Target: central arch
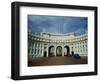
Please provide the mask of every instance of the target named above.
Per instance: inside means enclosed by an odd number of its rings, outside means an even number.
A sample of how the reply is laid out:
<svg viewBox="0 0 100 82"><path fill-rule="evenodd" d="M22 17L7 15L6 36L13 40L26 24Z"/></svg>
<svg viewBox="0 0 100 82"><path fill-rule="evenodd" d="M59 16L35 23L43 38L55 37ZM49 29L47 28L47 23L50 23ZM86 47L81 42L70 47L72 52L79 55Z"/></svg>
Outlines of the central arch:
<svg viewBox="0 0 100 82"><path fill-rule="evenodd" d="M60 46L59 45L56 49L56 55L58 56L62 56L62 47Z"/></svg>
<svg viewBox="0 0 100 82"><path fill-rule="evenodd" d="M69 46L64 46L64 56L66 56L70 55L70 50Z"/></svg>
<svg viewBox="0 0 100 82"><path fill-rule="evenodd" d="M50 57L54 56L55 50L54 46L50 46L49 49L48 54Z"/></svg>

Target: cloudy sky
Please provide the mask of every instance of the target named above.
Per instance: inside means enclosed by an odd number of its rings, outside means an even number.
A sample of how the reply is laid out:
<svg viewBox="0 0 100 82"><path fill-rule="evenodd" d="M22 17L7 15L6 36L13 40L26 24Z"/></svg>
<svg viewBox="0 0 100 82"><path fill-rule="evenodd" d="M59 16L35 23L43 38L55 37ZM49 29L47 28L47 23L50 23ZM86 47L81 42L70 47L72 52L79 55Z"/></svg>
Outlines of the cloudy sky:
<svg viewBox="0 0 100 82"><path fill-rule="evenodd" d="M79 35L86 32L88 27L87 28L88 24L87 26L88 22L88 18L86 17L77 17L63 16L49 16L35 15L28 15L28 28L31 32L35 33L33 32L38 32L36 33L41 32L46 32L58 34L64 34L72 32L75 32L76 35Z"/></svg>

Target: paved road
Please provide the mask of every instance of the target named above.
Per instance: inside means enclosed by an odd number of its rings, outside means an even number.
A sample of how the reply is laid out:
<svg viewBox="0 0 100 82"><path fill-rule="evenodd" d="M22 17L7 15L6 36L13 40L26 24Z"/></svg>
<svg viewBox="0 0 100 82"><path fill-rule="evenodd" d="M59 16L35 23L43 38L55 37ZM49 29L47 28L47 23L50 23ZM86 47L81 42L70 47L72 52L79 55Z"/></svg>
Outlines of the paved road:
<svg viewBox="0 0 100 82"><path fill-rule="evenodd" d="M47 57L39 58L29 59L28 64L28 66L39 66L52 65L69 65L74 64L72 65L77 64L87 64L87 57L81 57L81 59L76 59L72 57L67 57L57 56L55 57L51 57L45 58Z"/></svg>

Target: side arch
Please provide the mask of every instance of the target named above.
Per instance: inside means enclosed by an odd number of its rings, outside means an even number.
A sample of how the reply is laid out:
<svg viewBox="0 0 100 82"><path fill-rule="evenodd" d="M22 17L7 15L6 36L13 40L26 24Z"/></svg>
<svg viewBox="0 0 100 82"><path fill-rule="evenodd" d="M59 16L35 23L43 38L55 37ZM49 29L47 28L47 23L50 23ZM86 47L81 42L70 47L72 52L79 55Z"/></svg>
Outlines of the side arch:
<svg viewBox="0 0 100 82"><path fill-rule="evenodd" d="M52 57L55 56L55 47L54 46L50 46L48 50L48 56Z"/></svg>
<svg viewBox="0 0 100 82"><path fill-rule="evenodd" d="M68 46L64 46L64 56L69 56L70 54L70 47Z"/></svg>

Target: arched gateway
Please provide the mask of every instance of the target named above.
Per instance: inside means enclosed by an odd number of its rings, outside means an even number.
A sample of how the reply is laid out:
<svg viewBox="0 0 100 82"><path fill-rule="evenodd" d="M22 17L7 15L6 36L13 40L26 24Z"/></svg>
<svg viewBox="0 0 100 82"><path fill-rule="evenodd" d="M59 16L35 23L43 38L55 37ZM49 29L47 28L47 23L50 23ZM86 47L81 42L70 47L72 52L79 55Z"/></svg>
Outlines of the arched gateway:
<svg viewBox="0 0 100 82"><path fill-rule="evenodd" d="M50 46L48 49L48 55L49 57L56 56L69 56L70 54L70 47L68 46L63 46L65 47L60 46L54 47L56 46Z"/></svg>
<svg viewBox="0 0 100 82"><path fill-rule="evenodd" d="M53 56L55 55L55 50L54 46L50 46L48 51L48 55L52 57Z"/></svg>
<svg viewBox="0 0 100 82"><path fill-rule="evenodd" d="M70 55L70 50L69 46L64 46L64 56L66 56Z"/></svg>
<svg viewBox="0 0 100 82"><path fill-rule="evenodd" d="M59 45L56 49L56 56L62 56L62 47L60 46Z"/></svg>

